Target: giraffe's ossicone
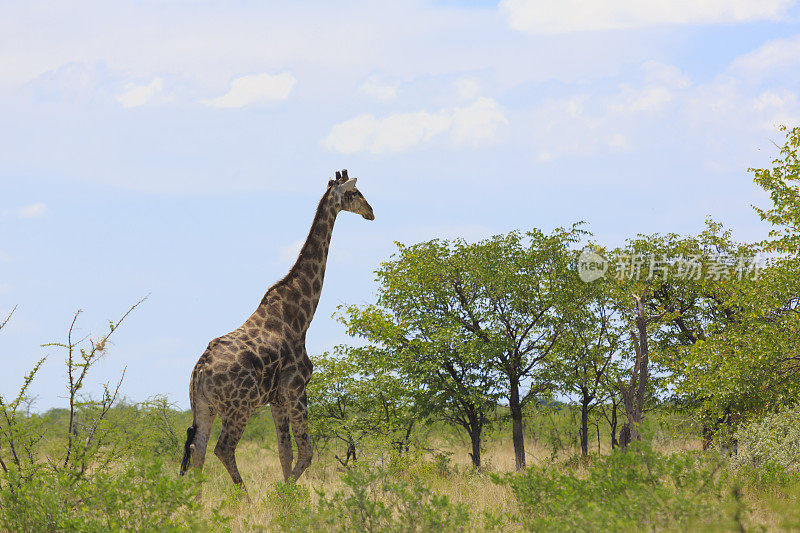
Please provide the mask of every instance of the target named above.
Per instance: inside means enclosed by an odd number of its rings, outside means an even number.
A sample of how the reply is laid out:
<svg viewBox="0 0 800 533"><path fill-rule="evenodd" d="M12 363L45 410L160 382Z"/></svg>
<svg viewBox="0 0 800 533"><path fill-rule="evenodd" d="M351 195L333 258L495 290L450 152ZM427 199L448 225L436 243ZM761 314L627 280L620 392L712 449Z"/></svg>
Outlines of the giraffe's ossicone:
<svg viewBox="0 0 800 533"><path fill-rule="evenodd" d="M188 431L180 473L184 474L191 463L198 470L202 469L212 424L216 415L221 417L222 431L214 451L225 466L236 484L243 484L235 459L235 448L252 414L259 407L270 404L278 436L279 455L284 477L297 479L311 463L312 453L308 432L306 386L311 376L313 366L305 347L305 337L320 298L329 247L335 221L339 211L349 211L361 215L368 220L374 220L373 210L356 186L356 178L348 178L346 170L342 170L330 181L318 207L307 238L294 265L284 278L269 288L257 309L241 327L221 337L213 339L194 367L190 381L190 399L194 422ZM298 457L294 467L290 428L297 445Z"/></svg>

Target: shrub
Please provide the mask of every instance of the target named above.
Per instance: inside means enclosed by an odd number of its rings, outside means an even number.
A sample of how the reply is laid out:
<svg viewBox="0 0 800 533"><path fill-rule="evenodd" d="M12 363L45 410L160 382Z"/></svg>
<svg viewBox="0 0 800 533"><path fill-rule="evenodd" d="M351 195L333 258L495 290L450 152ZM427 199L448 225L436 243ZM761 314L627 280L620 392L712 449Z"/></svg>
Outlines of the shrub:
<svg viewBox="0 0 800 533"><path fill-rule="evenodd" d="M463 504L453 505L446 497L434 493L426 486L417 482L408 483L393 477L384 469L359 466L348 471L341 478L344 488L329 495L319 491L317 506L311 504L308 490L293 483L277 486L268 493L267 499L274 507L276 517L273 526L285 531L324 531L381 532L463 531L468 523L469 515Z"/></svg>
<svg viewBox="0 0 800 533"><path fill-rule="evenodd" d="M14 468L0 476L0 531L60 531L104 532L109 531L189 531L224 530L226 521L216 510L208 520L200 511L198 501L199 484L195 477L177 477L172 469L165 472L160 460L127 462L118 468L76 478L72 472L42 467L31 479L21 479Z"/></svg>
<svg viewBox="0 0 800 533"><path fill-rule="evenodd" d="M177 447L174 412L164 398L136 406L118 405L119 383L114 389L104 385L100 401L81 395L88 371L105 353L109 338L137 304L118 321L110 324L108 333L99 339L72 340L77 312L70 328L67 342L52 344L67 352L67 396L69 408L46 417L32 416L20 409L28 390L44 360L40 360L26 377L18 394L12 401L0 396L0 531L188 531L226 528L218 508L212 509L210 520L198 511L199 485L195 477L177 477L174 464L165 472L162 463L153 456ZM46 434L49 438L47 447L42 446ZM65 424L57 423L63 417Z"/></svg>
<svg viewBox="0 0 800 533"><path fill-rule="evenodd" d="M779 465L789 471L800 472L800 408L795 408L764 416L759 420L742 426L734 433L738 443L738 453L733 457L732 462L735 467L763 467L769 465Z"/></svg>
<svg viewBox="0 0 800 533"><path fill-rule="evenodd" d="M686 453L663 455L656 453L644 443L635 443L627 452L617 451L587 464L584 477L573 471L562 472L554 468L531 467L521 474L492 475L495 482L509 486L517 499L522 513L520 520L527 529L535 531L609 531L651 529L686 529L689 525L709 520L721 509L727 497L717 474L717 468L694 455Z"/></svg>
<svg viewBox="0 0 800 533"><path fill-rule="evenodd" d="M276 483L272 489L268 490L265 496L265 500L272 507L275 517L275 526L285 531L309 529L311 524L307 517L312 511L310 490L304 486L291 480L285 483Z"/></svg>

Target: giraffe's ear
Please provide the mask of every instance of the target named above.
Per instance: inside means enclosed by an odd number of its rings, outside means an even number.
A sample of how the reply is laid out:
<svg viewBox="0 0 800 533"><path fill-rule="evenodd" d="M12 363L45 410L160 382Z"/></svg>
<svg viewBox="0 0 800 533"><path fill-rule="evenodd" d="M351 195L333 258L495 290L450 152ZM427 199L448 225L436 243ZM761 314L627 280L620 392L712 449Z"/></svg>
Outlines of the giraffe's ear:
<svg viewBox="0 0 800 533"><path fill-rule="evenodd" d="M341 185L341 191L346 192L354 189L357 181L357 178L352 178L347 181Z"/></svg>
<svg viewBox="0 0 800 533"><path fill-rule="evenodd" d="M335 184L335 181L332 179L331 178L328 182L328 186L329 188Z"/></svg>

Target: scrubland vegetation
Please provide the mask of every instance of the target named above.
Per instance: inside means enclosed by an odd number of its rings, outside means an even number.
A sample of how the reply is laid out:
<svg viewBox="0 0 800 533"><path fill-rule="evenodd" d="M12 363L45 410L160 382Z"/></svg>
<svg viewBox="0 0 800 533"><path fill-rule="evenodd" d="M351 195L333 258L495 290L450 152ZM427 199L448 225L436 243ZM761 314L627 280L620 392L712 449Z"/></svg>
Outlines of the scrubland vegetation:
<svg viewBox="0 0 800 533"><path fill-rule="evenodd" d="M596 242L584 224L547 233L537 230L500 235L476 243L438 240L402 247L377 269L378 292L372 304L341 307L337 316L355 342L313 357L316 371L307 391L315 460L299 482L282 483L274 426L266 409L252 419L236 455L250 498L235 489L222 465L211 456L202 475L176 476L185 432L192 418L158 397L137 405L119 398L119 384L94 388L90 367L106 352L109 338L125 318L111 324L106 335L51 345L65 353L67 406L40 414L29 410L27 393L41 362L22 381L19 392L2 395L0 418L0 529L7 531L214 530L285 531L751 531L800 529L800 274L797 253L800 242L800 129L793 129L772 168L754 170L755 183L770 193L771 205L756 211L774 229L766 242L740 243L719 222L711 221L695 235L636 235L614 250Z"/></svg>

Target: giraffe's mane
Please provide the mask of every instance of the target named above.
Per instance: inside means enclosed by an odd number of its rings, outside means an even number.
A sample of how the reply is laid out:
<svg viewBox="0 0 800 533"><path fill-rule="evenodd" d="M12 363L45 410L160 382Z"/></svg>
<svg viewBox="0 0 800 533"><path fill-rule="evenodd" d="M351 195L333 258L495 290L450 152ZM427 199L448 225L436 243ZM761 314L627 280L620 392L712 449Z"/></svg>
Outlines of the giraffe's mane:
<svg viewBox="0 0 800 533"><path fill-rule="evenodd" d="M322 215L322 209L330 194L333 188L334 182L330 181L327 189L320 200L316 209L315 215L306 238L299 254L295 262L289 271L285 276L275 283L267 290L266 294L268 294L274 290L284 285L294 276L305 253L305 245L311 237L319 219Z"/></svg>

